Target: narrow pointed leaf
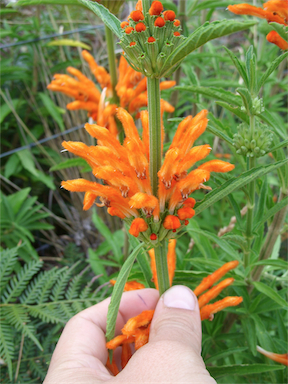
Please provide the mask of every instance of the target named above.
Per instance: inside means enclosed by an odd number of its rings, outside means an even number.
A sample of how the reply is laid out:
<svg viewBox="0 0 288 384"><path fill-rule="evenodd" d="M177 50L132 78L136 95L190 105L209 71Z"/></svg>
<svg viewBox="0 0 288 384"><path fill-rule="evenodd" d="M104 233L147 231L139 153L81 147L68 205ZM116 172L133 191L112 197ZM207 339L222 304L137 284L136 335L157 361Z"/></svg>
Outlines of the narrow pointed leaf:
<svg viewBox="0 0 288 384"><path fill-rule="evenodd" d="M243 187L248 184L253 180L275 170L280 167L287 163L288 159L286 159L277 162L271 165L265 166L260 166L251 170L244 172L240 176L229 179L228 181L216 189L206 195L204 199L198 204L195 209L195 213L198 214L219 200L223 198L232 192Z"/></svg>
<svg viewBox="0 0 288 384"><path fill-rule="evenodd" d="M242 111L240 107L234 107L229 104L225 102L220 101L216 101L216 104L220 106L221 106L237 116L243 121L247 123L248 125L249 121L249 117L246 113Z"/></svg>
<svg viewBox="0 0 288 384"><path fill-rule="evenodd" d="M31 6L32 5L79 5L79 4L78 0L19 0L15 3L10 2L8 5L10 7Z"/></svg>
<svg viewBox="0 0 288 384"><path fill-rule="evenodd" d="M52 41L47 44L49 46L64 46L79 47L87 50L91 50L91 47L87 44L84 43L80 41L69 39L63 39L59 40L56 40Z"/></svg>
<svg viewBox="0 0 288 384"><path fill-rule="evenodd" d="M120 39L122 35L122 31L120 25L120 21L116 16L109 12L109 10L100 4L96 2L92 2L88 0L78 0L80 4L82 4L89 9L95 13L104 23L116 36Z"/></svg>
<svg viewBox="0 0 288 384"><path fill-rule="evenodd" d="M123 265L121 269L115 284L111 298L108 310L107 319L106 334L106 338L109 342L114 336L115 332L116 321L120 304L121 299L124 288L126 282L130 272L133 264L139 252L144 245L143 243L137 246L127 259Z"/></svg>
<svg viewBox="0 0 288 384"><path fill-rule="evenodd" d="M285 308L287 308L287 305L286 300L285 300L274 290L272 288L261 282L253 282L254 287L260 292L267 296L277 303Z"/></svg>
<svg viewBox="0 0 288 384"><path fill-rule="evenodd" d="M189 37L172 52L166 60L162 69L162 76L169 71L171 67L175 65L180 63L185 57L196 49L208 42L216 38L247 29L256 24L253 22L240 22L233 20L223 20L221 21L215 21L211 23L207 22L194 31Z"/></svg>
<svg viewBox="0 0 288 384"><path fill-rule="evenodd" d="M207 131L212 133L216 136L227 142L228 144L233 145L233 140L226 135L226 134L214 127L209 124L208 123L207 130Z"/></svg>
<svg viewBox="0 0 288 384"><path fill-rule="evenodd" d="M249 84L247 75L244 64L240 62L236 56L230 50L224 46L224 48L229 55L231 59L234 64L240 75L244 81L245 84L248 89L249 85Z"/></svg>
<svg viewBox="0 0 288 384"><path fill-rule="evenodd" d="M288 52L285 52L285 53L278 57L273 61L262 76L259 82L258 87L258 92L267 79L274 71L283 60L288 56Z"/></svg>
<svg viewBox="0 0 288 384"><path fill-rule="evenodd" d="M255 374L259 374L265 372L280 370L285 369L285 366L278 365L258 364L242 364L240 365L223 366L217 367L210 367L208 366L207 368L210 373L212 377L217 378L224 376L228 377L230 375L235 375L239 376L240 375L244 377L246 375Z"/></svg>

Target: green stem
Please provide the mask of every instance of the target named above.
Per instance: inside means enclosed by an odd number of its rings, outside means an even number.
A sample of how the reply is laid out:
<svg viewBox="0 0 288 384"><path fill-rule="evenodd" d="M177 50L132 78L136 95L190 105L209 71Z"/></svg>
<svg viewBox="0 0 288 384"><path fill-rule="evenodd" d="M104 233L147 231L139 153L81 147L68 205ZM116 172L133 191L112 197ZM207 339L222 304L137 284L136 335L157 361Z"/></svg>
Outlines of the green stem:
<svg viewBox="0 0 288 384"><path fill-rule="evenodd" d="M170 288L169 276L168 273L167 254L165 245L163 243L163 246L158 247L154 249L155 255L156 266L158 283L159 295L161 296L166 290Z"/></svg>
<svg viewBox="0 0 288 384"><path fill-rule="evenodd" d="M247 209L248 207L247 214L246 234L247 246L246 251L244 254L244 266L245 268L249 266L250 261L251 247L253 239L253 220L255 201L255 181L251 181L248 187L249 199L247 206ZM254 168L256 164L255 157L250 157L248 160L248 165L247 170ZM254 132L255 124L255 116L251 115L253 116L250 116L250 129L252 133Z"/></svg>
<svg viewBox="0 0 288 384"><path fill-rule="evenodd" d="M115 54L114 37L112 32L105 24L105 31L107 47L108 57L109 66L109 70L111 81L113 96L113 102L118 103L119 99L115 88L117 84L118 80L117 75L116 58Z"/></svg>
<svg viewBox="0 0 288 384"><path fill-rule="evenodd" d="M148 102L149 126L149 132L150 164L149 173L150 175L152 191L153 195L157 197L158 185L158 178L157 174L161 166L161 115L160 92L160 79L155 79L147 78Z"/></svg>
<svg viewBox="0 0 288 384"><path fill-rule="evenodd" d="M152 1L150 0L142 0L143 13L144 15L149 11Z"/></svg>

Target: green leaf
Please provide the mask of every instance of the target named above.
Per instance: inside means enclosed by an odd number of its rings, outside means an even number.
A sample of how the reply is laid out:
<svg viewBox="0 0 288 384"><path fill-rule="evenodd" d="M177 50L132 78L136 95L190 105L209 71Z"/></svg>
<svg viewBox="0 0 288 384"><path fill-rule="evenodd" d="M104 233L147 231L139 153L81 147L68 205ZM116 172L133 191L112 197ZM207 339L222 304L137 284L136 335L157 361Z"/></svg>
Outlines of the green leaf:
<svg viewBox="0 0 288 384"><path fill-rule="evenodd" d="M223 20L219 21L215 21L211 23L207 22L198 28L186 39L169 55L164 64L161 71L162 77L167 72L174 66L180 63L185 57L196 49L203 45L209 41L219 37L225 36L248 28L256 24L253 22L240 22L233 20Z"/></svg>
<svg viewBox="0 0 288 384"><path fill-rule="evenodd" d="M53 166L48 170L50 171L56 171L73 167L87 167L87 163L84 159L80 158L76 158L72 159L69 159L62 162Z"/></svg>
<svg viewBox="0 0 288 384"><path fill-rule="evenodd" d="M253 220L254 226L258 225L258 224L263 216L263 213L266 206L266 200L268 188L268 184L267 177L265 177L260 190L260 195L259 199L257 203L257 207L255 211L255 214Z"/></svg>
<svg viewBox="0 0 288 384"><path fill-rule="evenodd" d="M251 351L254 357L255 355L256 357L256 347L257 343L256 330L255 321L254 323L253 318L249 317L243 317L245 318L241 318L241 324L244 332L245 338Z"/></svg>
<svg viewBox="0 0 288 384"><path fill-rule="evenodd" d="M287 304L285 300L275 291L272 288L261 282L253 282L254 287L260 292L267 296L277 303L285 308L287 308Z"/></svg>
<svg viewBox="0 0 288 384"><path fill-rule="evenodd" d="M212 367L208 366L206 367L210 373L212 377L216 378L216 379L221 377L224 376L228 377L230 375L243 376L253 374L258 374L266 372L280 370L285 369L285 366L278 365L258 364L242 364L240 365L223 366L217 367Z"/></svg>
<svg viewBox="0 0 288 384"><path fill-rule="evenodd" d="M279 211L283 208L287 206L288 202L288 197L286 197L279 202L280 203L275 204L272 208L268 210L264 216L262 216L262 219L257 222L255 219L255 226L253 229L254 232L258 230L259 227L266 222L269 218L273 216Z"/></svg>
<svg viewBox="0 0 288 384"><path fill-rule="evenodd" d="M11 206L14 214L18 214L17 213L27 198L31 190L31 188L25 188L15 193L8 196L7 199L7 200Z"/></svg>
<svg viewBox="0 0 288 384"><path fill-rule="evenodd" d="M243 111L242 111L240 107L233 107L229 104L225 102L217 101L216 100L216 104L220 106L221 106L237 116L243 121L247 123L248 125L249 121L249 116Z"/></svg>
<svg viewBox="0 0 288 384"><path fill-rule="evenodd" d="M237 91L240 95L242 99L243 103L244 106L247 112L248 113L252 113L253 102L249 91L245 88L237 88Z"/></svg>
<svg viewBox="0 0 288 384"><path fill-rule="evenodd" d="M210 232L204 231L205 230L194 228L196 227L191 228L190 225L190 221L187 227L186 227L188 232L193 239L194 237L194 233L201 235L207 238L218 245L221 249L232 257L232 258L237 259L239 258L239 254L234 250L232 246L229 245L226 241L222 239Z"/></svg>
<svg viewBox="0 0 288 384"><path fill-rule="evenodd" d="M171 1L165 0L163 0L161 1L164 8L166 9L173 10L176 14L178 13L178 9L176 5Z"/></svg>
<svg viewBox="0 0 288 384"><path fill-rule="evenodd" d="M224 89L220 88L196 86L176 86L178 87L174 87L174 89L183 90L189 91L194 93L198 93L210 98L223 101L228 103L232 103L240 107L241 107L242 103L241 102L241 97L229 91L225 91Z"/></svg>
<svg viewBox="0 0 288 384"><path fill-rule="evenodd" d="M119 262L120 258L121 260L122 254L121 250L115 241L114 237L110 230L109 229L105 224L101 218L97 215L95 210L93 210L92 219L93 222L95 226L104 238L106 239L110 246L113 252L115 257Z"/></svg>
<svg viewBox="0 0 288 384"><path fill-rule="evenodd" d="M139 244L129 256L123 265L121 269L115 284L108 309L107 319L106 334L106 339L109 341L114 337L117 317L121 299L125 284L127 280L133 264L139 252L144 245L144 243Z"/></svg>
<svg viewBox="0 0 288 384"><path fill-rule="evenodd" d="M285 159L266 166L260 166L252 169L243 173L237 177L231 178L225 183L219 187L208 193L202 201L196 205L195 214L198 214L212 205L219 200L223 198L234 191L243 187L248 184L253 180L275 170L283 165L287 163L288 159Z"/></svg>
<svg viewBox="0 0 288 384"><path fill-rule="evenodd" d="M4 103L0 107L0 123L2 123L5 118L8 114L12 112L12 111L9 105ZM17 108L21 106L25 103L24 100L18 99L14 99L9 101L12 105L15 110L17 110Z"/></svg>
<svg viewBox="0 0 288 384"><path fill-rule="evenodd" d="M240 75L244 81L245 84L248 89L249 85L249 84L247 75L244 64L240 62L236 56L230 50L224 46L224 48L229 55L231 59L234 64Z"/></svg>
<svg viewBox="0 0 288 384"><path fill-rule="evenodd" d="M227 357L244 351L247 350L247 347L238 347L234 348L230 348L228 349L217 353L207 359L205 359L205 365L209 364L220 359L226 358Z"/></svg>
<svg viewBox="0 0 288 384"><path fill-rule="evenodd" d="M95 13L104 23L120 40L122 36L122 30L120 26L120 21L116 16L109 12L109 10L100 4L96 2L92 2L87 0L78 0L80 4L82 4L89 9Z"/></svg>
<svg viewBox="0 0 288 384"><path fill-rule="evenodd" d="M0 355L4 362L8 367L8 368L9 377L12 383L13 379L13 364L12 366L13 361L12 360L14 356L15 347L14 344L15 339L14 337L14 333L12 329L11 324L6 321L2 319L1 321L0 334L0 338L1 342L0 347Z"/></svg>
<svg viewBox="0 0 288 384"><path fill-rule="evenodd" d="M88 45L80 41L69 39L62 39L60 40L55 40L48 43L47 46L67 46L76 47L80 47L87 50L91 50L91 47Z"/></svg>
<svg viewBox="0 0 288 384"><path fill-rule="evenodd" d="M287 270L288 269L288 265L287 261L286 261L282 259L268 259L266 260L261 260L252 265L254 266L261 265L270 266L274 267L278 269L283 269Z"/></svg>
<svg viewBox="0 0 288 384"><path fill-rule="evenodd" d="M270 149L271 154L272 153L278 150L279 149L280 149L287 146L288 144L288 139L282 141L281 142Z"/></svg>
<svg viewBox="0 0 288 384"><path fill-rule="evenodd" d="M258 89L257 93L259 93L260 90L262 86L263 86L267 79L274 71L283 60L288 56L288 52L285 52L285 53L279 56L274 60L272 62L265 72L262 76L260 80L258 85Z"/></svg>
<svg viewBox="0 0 288 384"><path fill-rule="evenodd" d="M212 126L210 125L212 124L208 124L207 127L207 131L212 133L214 135L220 138L229 144L233 146L233 140L226 135L226 134L222 132L218 129Z"/></svg>
<svg viewBox="0 0 288 384"><path fill-rule="evenodd" d="M64 132L65 130L65 128L61 114L60 115L59 110L57 107L53 102L49 96L44 93L40 92L38 92L38 94L41 100L51 117L56 121L59 126L61 131Z"/></svg>
<svg viewBox="0 0 288 384"><path fill-rule="evenodd" d="M287 138L287 134L284 127L283 127L284 129L280 126L274 118L272 114L266 109L266 111L256 115L259 117L259 118L271 126L278 135L284 140L288 139Z"/></svg>

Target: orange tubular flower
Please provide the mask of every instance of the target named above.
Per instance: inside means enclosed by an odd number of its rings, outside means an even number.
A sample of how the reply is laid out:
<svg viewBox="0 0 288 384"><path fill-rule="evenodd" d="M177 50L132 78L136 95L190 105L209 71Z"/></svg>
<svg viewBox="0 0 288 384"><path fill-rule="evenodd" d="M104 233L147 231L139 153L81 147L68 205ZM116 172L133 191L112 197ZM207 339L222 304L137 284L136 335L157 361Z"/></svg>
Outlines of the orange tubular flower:
<svg viewBox="0 0 288 384"><path fill-rule="evenodd" d="M134 281L127 282L124 287L124 292L135 290L144 289L145 287L144 285L134 280ZM116 280L110 280L110 283L113 287L116 283Z"/></svg>
<svg viewBox="0 0 288 384"><path fill-rule="evenodd" d="M134 21L137 22L141 20L144 20L144 16L142 12L138 10L134 10L136 11L132 11L130 14L130 18Z"/></svg>
<svg viewBox="0 0 288 384"><path fill-rule="evenodd" d="M114 117L117 105L113 104L109 104L109 100L112 96L112 88L110 76L107 72L104 67L98 65L91 54L83 49L82 56L89 66L91 72L94 76L99 84L103 92L100 92L95 83L75 68L71 67L67 67L67 72L76 78L62 74L56 74L47 88L52 91L60 92L76 100L67 104L67 109L72 110L86 110L89 116L100 125L106 128L117 138L118 133L117 126ZM119 79L116 87L116 91L119 98L121 107L128 109L130 113L137 113L140 107L147 106L148 101L147 92L147 81L142 74L132 69L128 64L125 58L121 56L119 64ZM146 25L140 21L135 27L136 32L141 32L146 30ZM161 89L167 89L174 86L176 82L169 82L165 81L161 83ZM121 28L130 33L132 30L129 26L129 22L125 21L121 23ZM170 112L175 110L172 105L166 102L164 111ZM134 11L133 17L143 21L140 11ZM137 45L136 41L130 43L131 47Z"/></svg>
<svg viewBox="0 0 288 384"><path fill-rule="evenodd" d="M271 352L267 351L259 346L256 346L257 351L270 359L284 365L288 366L288 355L287 353L283 354L278 354Z"/></svg>
<svg viewBox="0 0 288 384"><path fill-rule="evenodd" d="M126 344L134 343L136 350L146 344L149 340L149 334L151 322L154 314L153 310L143 312L137 316L129 319L122 330L122 334L117 336L113 339L106 343L106 347L113 350L122 345L122 355L127 356L127 362L131 356L126 351ZM212 304L207 304L219 295L221 291L233 283L234 278L229 278L224 280L214 287L209 290L198 299L200 310L201 320L213 320L213 315L225 308L238 305L243 301L242 297L227 297ZM233 261L225 264L215 272L205 278L194 291L197 297L202 292L210 287L230 270L238 265L238 261ZM170 240L168 246L167 260L169 272L170 285L172 284L176 263L176 253L175 255L176 240ZM266 351L257 346L257 350L276 361L287 365L287 354L281 355L277 355ZM152 248L149 252L151 259L151 267L153 274L153 280L157 288L157 280L154 251ZM203 282L209 282L208 285L203 286Z"/></svg>
<svg viewBox="0 0 288 384"><path fill-rule="evenodd" d="M174 21L176 16L174 11L170 10L168 10L164 12L163 11L164 19L172 22L173 21Z"/></svg>
<svg viewBox="0 0 288 384"><path fill-rule="evenodd" d="M269 22L275 22L287 26L288 14L288 0L271 0L263 4L263 9L246 3L228 6L228 10L236 14L245 15L249 15L254 16L265 19ZM272 43L276 45L281 49L286 50L288 49L288 44L277 32L273 31L267 35L267 40Z"/></svg>

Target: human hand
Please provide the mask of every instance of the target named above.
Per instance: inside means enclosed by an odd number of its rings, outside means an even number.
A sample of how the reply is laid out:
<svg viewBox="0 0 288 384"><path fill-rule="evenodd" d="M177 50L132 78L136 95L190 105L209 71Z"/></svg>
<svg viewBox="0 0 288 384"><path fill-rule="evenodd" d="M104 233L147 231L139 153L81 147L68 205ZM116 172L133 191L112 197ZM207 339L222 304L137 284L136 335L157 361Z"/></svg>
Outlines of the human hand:
<svg viewBox="0 0 288 384"><path fill-rule="evenodd" d="M174 286L164 293L158 302L159 295L157 290L147 289L125 292L122 297L116 325L116 334L120 334L120 330L128 320L145 310L156 308L150 330L149 343L140 348L132 357L124 369L114 378L105 367L108 355L105 338L107 312L110 299L107 299L100 303L79 313L70 320L65 327L54 352L48 372L43 384L80 384L123 383L127 384L146 383L150 384L155 383L187 383L216 384L215 380L210 376L201 357L201 323L197 298L189 288L182 286Z"/></svg>

